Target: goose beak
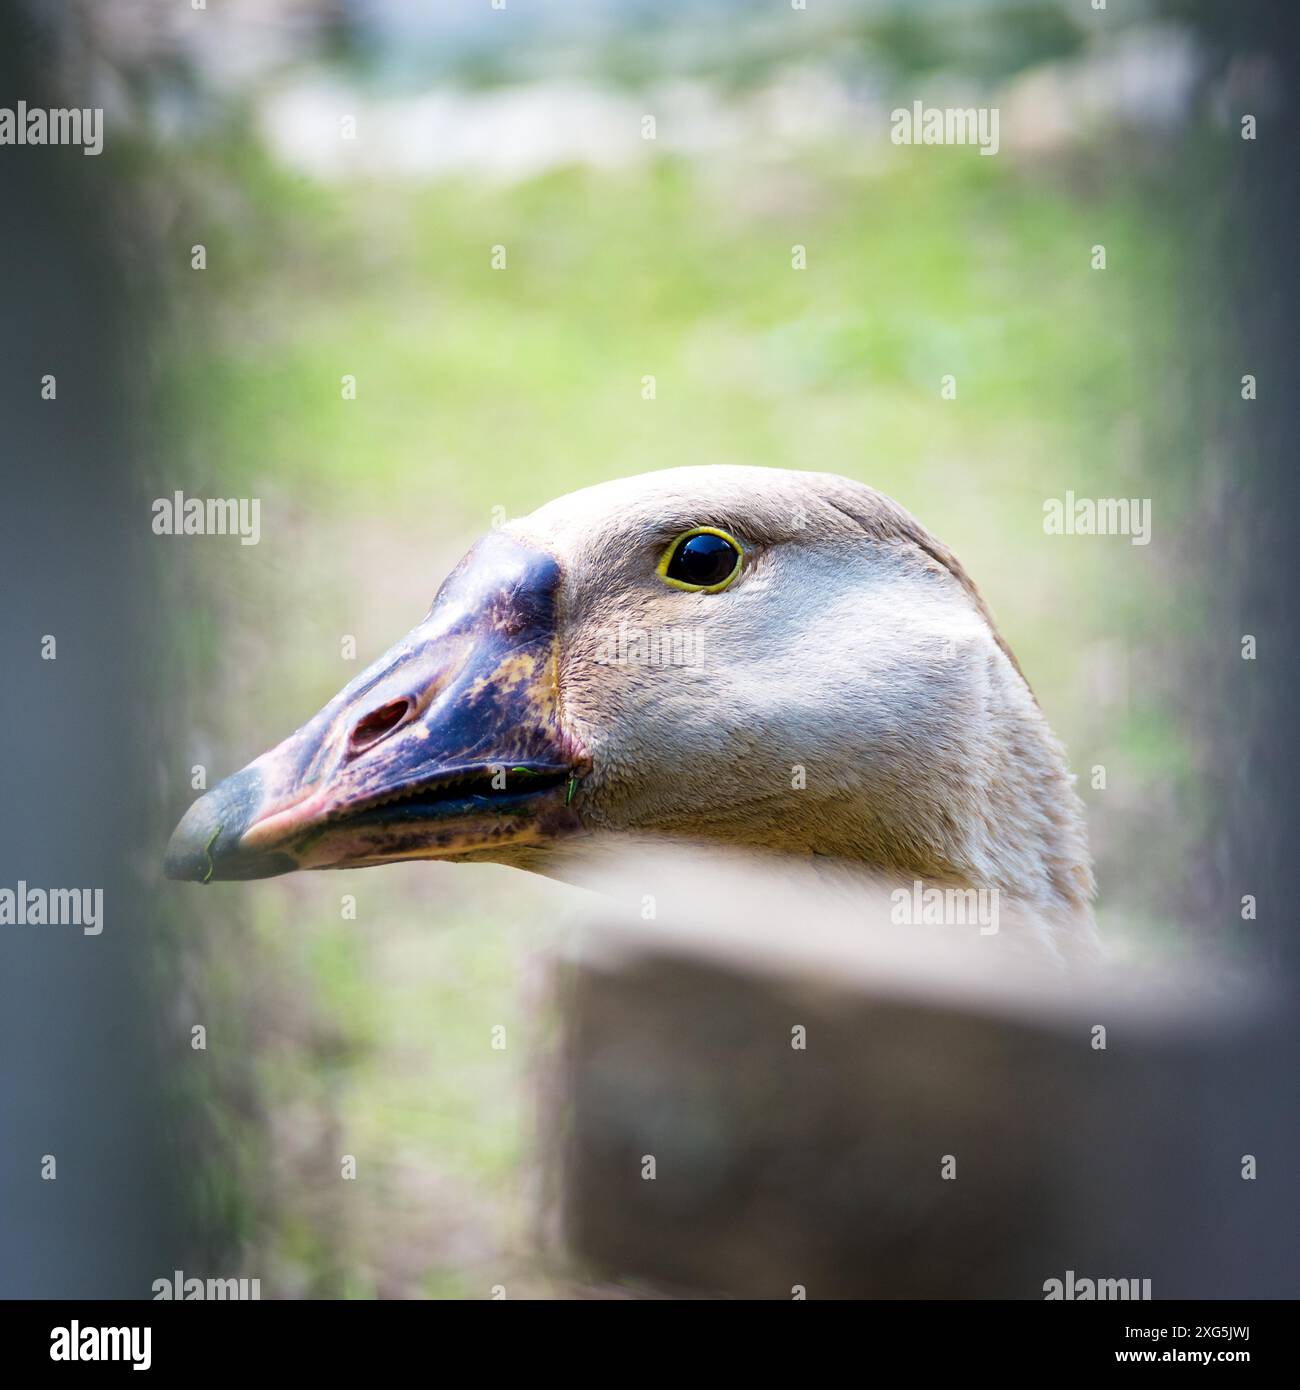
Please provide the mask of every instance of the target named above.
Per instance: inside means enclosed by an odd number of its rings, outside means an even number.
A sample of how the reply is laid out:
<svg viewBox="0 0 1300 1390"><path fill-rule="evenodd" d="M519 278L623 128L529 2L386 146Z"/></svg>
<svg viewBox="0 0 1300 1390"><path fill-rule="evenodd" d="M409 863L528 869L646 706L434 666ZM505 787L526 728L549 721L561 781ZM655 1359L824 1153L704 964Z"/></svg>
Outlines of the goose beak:
<svg viewBox="0 0 1300 1390"><path fill-rule="evenodd" d="M556 610L560 568L551 556L494 533L478 543L447 579L424 621L338 694L300 730L194 802L172 835L163 867L169 878L201 882L267 877L299 869L358 867L418 858L507 858L515 847L546 844L582 828L572 801L589 762L559 721Z"/></svg>

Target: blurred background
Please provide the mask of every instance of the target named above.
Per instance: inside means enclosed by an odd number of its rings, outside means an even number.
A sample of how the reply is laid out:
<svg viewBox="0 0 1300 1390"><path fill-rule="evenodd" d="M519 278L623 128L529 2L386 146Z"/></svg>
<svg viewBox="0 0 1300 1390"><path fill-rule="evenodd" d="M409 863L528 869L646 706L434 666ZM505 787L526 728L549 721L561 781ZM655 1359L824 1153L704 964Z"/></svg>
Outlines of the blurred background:
<svg viewBox="0 0 1300 1390"><path fill-rule="evenodd" d="M1099 926L1118 960L1187 953L1239 966L1243 852L1275 856L1287 838L1256 771L1282 763L1271 733L1282 689L1238 680L1240 635L1275 622L1283 597L1251 565L1269 531L1260 478L1282 437L1279 298L1262 292L1281 247L1268 152L1239 138L1244 111L1272 130L1286 108L1286 34L1269 6L1073 0L776 3L487 0L212 0L202 9L155 0L6 5L3 103L103 106L104 155L0 150L12 194L2 202L13 304L7 375L34 373L32 343L68 365L70 438L30 431L14 460L15 501L61 477L86 514L9 508L11 581L35 592L16 641L89 622L104 645L59 698L15 671L6 689L17 729L6 884L67 833L66 805L87 765L122 764L83 816L121 881L120 987L62 1015L67 1084L34 1092L19 1043L8 1054L23 1117L58 1116L81 1085L86 1027L129 1067L147 1162L132 1154L135 1264L81 1265L71 1216L40 1275L43 1292L137 1292L170 1269L260 1276L264 1296L564 1296L582 1276L553 1250L538 1156L557 1021L548 968L566 890L498 868L417 865L196 889L160 881L161 850L203 767L208 787L281 738L421 617L443 575L478 533L572 488L679 463L740 463L837 471L890 493L954 548L981 587L1079 774L1100 878ZM261 543L151 535L149 503L175 493L261 499ZM891 144L890 110L914 103L999 109L1000 151ZM1152 542L1045 535L1043 503L1075 495L1152 499ZM13 1038L64 988L64 968L32 957L11 968ZM78 754L67 739L96 689L119 711ZM125 1200L109 1165L97 1209ZM81 527L106 550L91 574L83 548ZM1243 373L1259 372L1261 401L1242 401ZM338 1181L342 1153L358 1155L357 1181ZM1280 941L1261 932L1255 955L1272 962ZM207 1051L190 1050L192 1023L207 1026ZM40 1213L13 1218L34 1241ZM90 881L66 864L51 881Z"/></svg>

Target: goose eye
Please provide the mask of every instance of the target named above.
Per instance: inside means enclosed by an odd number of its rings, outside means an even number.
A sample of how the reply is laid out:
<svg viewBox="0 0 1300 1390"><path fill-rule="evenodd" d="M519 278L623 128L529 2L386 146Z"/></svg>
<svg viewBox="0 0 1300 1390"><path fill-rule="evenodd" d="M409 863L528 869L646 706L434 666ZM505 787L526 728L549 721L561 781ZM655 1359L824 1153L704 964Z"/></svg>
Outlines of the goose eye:
<svg viewBox="0 0 1300 1390"><path fill-rule="evenodd" d="M694 591L715 592L728 586L739 572L744 551L739 542L722 530L701 527L693 529L676 538L664 553L658 568L659 575L671 586Z"/></svg>

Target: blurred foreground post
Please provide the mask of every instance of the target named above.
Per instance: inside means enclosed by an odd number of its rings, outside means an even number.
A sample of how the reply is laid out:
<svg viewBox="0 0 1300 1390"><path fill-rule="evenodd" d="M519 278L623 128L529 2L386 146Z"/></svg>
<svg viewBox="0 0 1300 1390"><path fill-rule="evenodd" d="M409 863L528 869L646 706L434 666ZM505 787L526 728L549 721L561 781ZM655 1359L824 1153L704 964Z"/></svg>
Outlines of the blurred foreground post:
<svg viewBox="0 0 1300 1390"><path fill-rule="evenodd" d="M1044 1298L1047 1280L1151 1280L1152 1297L1256 1295L1287 1285L1285 1244L1269 1226L1270 1186L1276 1191L1275 1117L1248 1076L1269 1082L1259 999L1184 977L1138 982L1115 967L1075 983L977 939L939 940L960 929L881 926L882 905L819 897L817 887L698 867L665 875L654 922L611 901L592 912L566 962L565 1132L556 1151L568 1248L592 1276L684 1290L759 1297ZM1243 1156L1268 1148L1265 1178L1243 1179Z"/></svg>

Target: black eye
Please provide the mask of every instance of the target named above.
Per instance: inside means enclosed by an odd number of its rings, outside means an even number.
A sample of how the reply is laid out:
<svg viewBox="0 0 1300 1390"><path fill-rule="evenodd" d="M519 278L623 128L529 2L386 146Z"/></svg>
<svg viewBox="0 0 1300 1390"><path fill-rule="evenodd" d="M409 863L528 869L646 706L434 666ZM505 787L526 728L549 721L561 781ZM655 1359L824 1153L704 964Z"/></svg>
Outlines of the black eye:
<svg viewBox="0 0 1300 1390"><path fill-rule="evenodd" d="M676 587L715 591L727 586L739 571L743 551L739 543L725 533L711 528L698 528L677 538L665 553L658 571L666 581Z"/></svg>

